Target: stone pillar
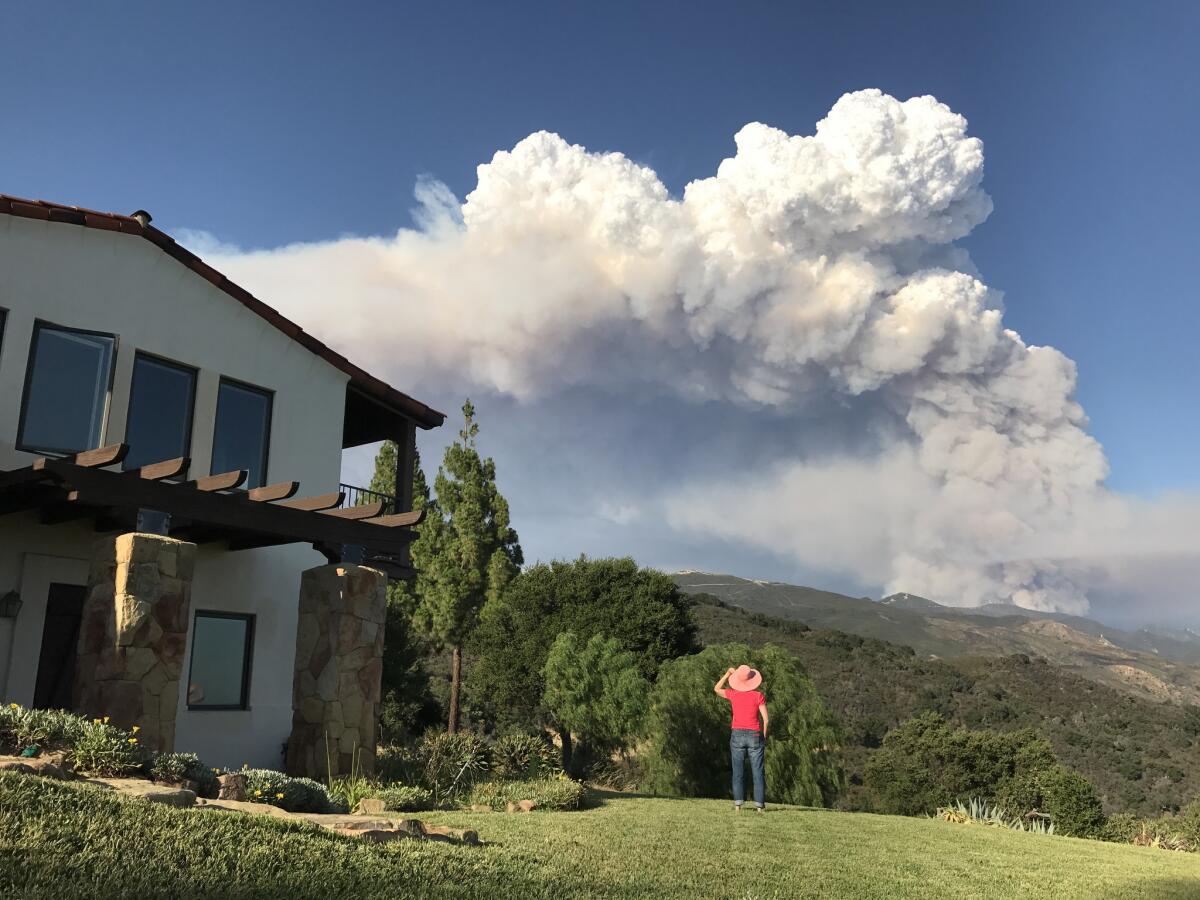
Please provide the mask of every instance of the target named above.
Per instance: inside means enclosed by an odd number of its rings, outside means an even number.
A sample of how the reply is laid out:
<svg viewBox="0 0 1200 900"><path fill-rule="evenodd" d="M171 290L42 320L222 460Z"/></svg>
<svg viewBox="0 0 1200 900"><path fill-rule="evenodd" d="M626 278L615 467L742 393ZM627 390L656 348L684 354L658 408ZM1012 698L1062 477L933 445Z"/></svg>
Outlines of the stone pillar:
<svg viewBox="0 0 1200 900"><path fill-rule="evenodd" d="M74 705L78 712L94 717L109 716L118 727L140 726L139 739L149 748L168 752L173 749L182 664L185 653L196 545L152 534L129 533L100 539L94 547L81 623L74 689Z"/></svg>
<svg viewBox="0 0 1200 900"><path fill-rule="evenodd" d="M302 574L293 687L293 725L287 748L287 773L319 779L352 771L357 753L360 772L373 773L380 698L387 578L381 571L357 565L335 564L309 569Z"/></svg>

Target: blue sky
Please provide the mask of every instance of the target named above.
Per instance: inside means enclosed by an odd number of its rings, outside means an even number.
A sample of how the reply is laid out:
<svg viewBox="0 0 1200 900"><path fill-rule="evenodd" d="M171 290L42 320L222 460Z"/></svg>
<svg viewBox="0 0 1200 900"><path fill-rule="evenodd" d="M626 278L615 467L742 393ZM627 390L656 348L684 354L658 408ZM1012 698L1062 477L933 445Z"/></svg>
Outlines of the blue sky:
<svg viewBox="0 0 1200 900"><path fill-rule="evenodd" d="M49 3L4 5L0 27L10 37L0 61L0 100L7 125L0 152L3 191L123 211L148 207L164 227L205 229L244 247L393 231L406 222L417 175L433 173L461 196L474 185L474 166L542 127L593 149L617 149L653 167L672 191L713 172L739 126L754 119L805 134L844 91L873 86L899 97L931 93L967 117L987 152L986 187L997 205L991 219L965 242L988 282L1006 293L1007 321L1032 343L1051 343L1079 362L1081 399L1112 462L1111 485L1140 493L1200 484L1194 449L1200 442L1197 281L1200 122L1199 5L1192 3L854 3L526 3L348 4L306 3Z"/></svg>
<svg viewBox="0 0 1200 900"><path fill-rule="evenodd" d="M618 150L654 169L672 192L714 172L740 126L754 119L805 135L846 91L875 86L899 98L931 93L966 117L987 151L985 187L995 201L995 212L964 241L987 283L1005 293L1006 321L1032 344L1054 344L1079 363L1081 399L1112 464L1111 486L1142 495L1200 486L1197 466L1200 308L1196 285L1200 71L1200 3L514 3L45 3L5 4L0 15L7 50L0 57L0 191L120 211L144 207L167 229L202 229L244 248L393 232L408 223L415 179L430 173L462 196L475 185L475 166L535 130L548 129L593 150Z"/></svg>

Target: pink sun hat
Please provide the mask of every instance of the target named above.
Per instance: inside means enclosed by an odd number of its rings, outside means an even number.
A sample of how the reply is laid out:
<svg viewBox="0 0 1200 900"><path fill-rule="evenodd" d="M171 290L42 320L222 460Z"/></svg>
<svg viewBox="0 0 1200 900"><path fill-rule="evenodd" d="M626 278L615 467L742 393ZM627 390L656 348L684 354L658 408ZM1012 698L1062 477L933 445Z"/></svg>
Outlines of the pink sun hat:
<svg viewBox="0 0 1200 900"><path fill-rule="evenodd" d="M762 683L762 676L760 672L743 664L738 667L730 677L728 683L733 690L742 692L754 691Z"/></svg>

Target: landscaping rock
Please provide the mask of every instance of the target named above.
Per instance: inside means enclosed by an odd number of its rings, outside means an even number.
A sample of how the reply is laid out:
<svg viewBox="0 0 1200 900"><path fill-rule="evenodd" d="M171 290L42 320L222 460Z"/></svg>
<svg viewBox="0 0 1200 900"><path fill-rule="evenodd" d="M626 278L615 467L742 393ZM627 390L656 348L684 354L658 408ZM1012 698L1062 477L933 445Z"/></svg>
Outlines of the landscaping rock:
<svg viewBox="0 0 1200 900"><path fill-rule="evenodd" d="M60 780L66 780L72 777L70 771L52 761L51 757L41 757L18 758L14 757L0 757L0 771L10 771Z"/></svg>
<svg viewBox="0 0 1200 900"><path fill-rule="evenodd" d="M247 775L239 773L232 773L218 777L218 800L246 801L248 796L247 787Z"/></svg>
<svg viewBox="0 0 1200 900"><path fill-rule="evenodd" d="M386 805L385 801L375 798L361 798L353 811L355 815L376 815L386 812Z"/></svg>
<svg viewBox="0 0 1200 900"><path fill-rule="evenodd" d="M179 808L190 808L196 803L196 793L190 790L168 787L141 779L125 778L96 778L88 779L89 783L113 789L125 794L152 802Z"/></svg>
<svg viewBox="0 0 1200 900"><path fill-rule="evenodd" d="M536 801L529 799L521 800L518 804L517 804L521 811L526 812L530 812L537 808L537 804Z"/></svg>

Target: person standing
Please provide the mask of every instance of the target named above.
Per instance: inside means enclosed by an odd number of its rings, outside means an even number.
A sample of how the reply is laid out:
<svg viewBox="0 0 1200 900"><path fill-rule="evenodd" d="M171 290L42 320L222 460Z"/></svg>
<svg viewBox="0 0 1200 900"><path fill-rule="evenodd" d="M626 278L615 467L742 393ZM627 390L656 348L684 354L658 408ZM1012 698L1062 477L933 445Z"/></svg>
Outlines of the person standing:
<svg viewBox="0 0 1200 900"><path fill-rule="evenodd" d="M743 664L736 668L729 668L714 686L714 693L728 700L732 707L731 737L730 741L733 793L735 810L740 812L744 802L744 758L748 753L750 760L756 811L760 813L765 809L764 753L769 717L764 695L757 690L762 681L762 673Z"/></svg>

